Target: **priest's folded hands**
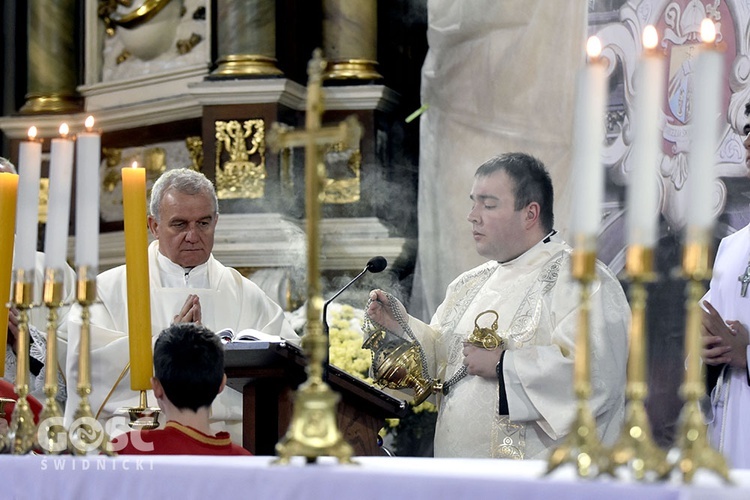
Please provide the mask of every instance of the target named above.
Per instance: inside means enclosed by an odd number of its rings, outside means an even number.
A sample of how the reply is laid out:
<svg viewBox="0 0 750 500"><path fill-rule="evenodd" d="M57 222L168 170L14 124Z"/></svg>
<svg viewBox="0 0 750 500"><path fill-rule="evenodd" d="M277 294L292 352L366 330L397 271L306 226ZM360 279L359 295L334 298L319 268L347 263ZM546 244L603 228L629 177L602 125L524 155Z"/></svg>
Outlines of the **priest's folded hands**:
<svg viewBox="0 0 750 500"><path fill-rule="evenodd" d="M185 323L192 323L201 324L201 305L199 296L195 294L189 294L179 313L173 317L172 324Z"/></svg>

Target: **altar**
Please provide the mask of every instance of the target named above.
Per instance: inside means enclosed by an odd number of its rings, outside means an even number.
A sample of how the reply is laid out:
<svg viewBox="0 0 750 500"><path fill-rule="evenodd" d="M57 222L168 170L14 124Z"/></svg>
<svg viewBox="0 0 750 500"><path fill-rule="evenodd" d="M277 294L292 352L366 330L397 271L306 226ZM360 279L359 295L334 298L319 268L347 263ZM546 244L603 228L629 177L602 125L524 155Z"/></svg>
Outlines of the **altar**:
<svg viewBox="0 0 750 500"><path fill-rule="evenodd" d="M122 456L118 457L24 456L2 455L0 459L0 468L3 472L2 497L7 498L69 498L73 499L160 498L202 499L207 498L242 498L312 500L324 498L368 500L407 498L414 500L444 498L553 498L557 500L589 498L614 500L621 499L745 499L750 497L750 470L733 470L730 475L735 485L725 485L713 475L698 475L693 486L672 482L648 484L608 479L586 480L575 478L572 468L559 470L551 477L542 476L547 466L543 461L520 461L481 459L446 459L387 457L355 457L356 465L342 465L326 457L311 465L305 465L302 457L294 458L289 466L273 465L274 457Z"/></svg>

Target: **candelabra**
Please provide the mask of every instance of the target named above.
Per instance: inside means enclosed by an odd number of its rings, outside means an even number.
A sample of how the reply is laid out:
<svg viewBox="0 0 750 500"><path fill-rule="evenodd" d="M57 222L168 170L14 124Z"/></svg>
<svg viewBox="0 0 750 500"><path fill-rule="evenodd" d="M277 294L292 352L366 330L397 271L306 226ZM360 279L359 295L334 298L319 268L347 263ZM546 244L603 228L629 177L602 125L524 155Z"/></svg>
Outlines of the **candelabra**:
<svg viewBox="0 0 750 500"><path fill-rule="evenodd" d="M630 346L628 364L628 380L626 389L627 405L626 419L620 437L611 451L610 459L614 467L626 466L636 479L642 480L649 475L654 475L659 479L665 478L671 471L671 467L666 458L666 453L653 442L649 423L644 404L648 391L646 377L646 310L647 298L646 283L654 281L653 268L653 250L639 245L630 247L627 252L626 267L631 283L630 289L631 305Z"/></svg>
<svg viewBox="0 0 750 500"><path fill-rule="evenodd" d="M689 483L698 469L703 468L714 471L729 483L728 466L723 455L711 447L707 440L706 426L703 422L699 401L705 392L705 384L700 356L701 346L701 319L702 313L700 301L705 292L704 281L710 278L708 235L704 235L698 242L688 243L685 247L683 257L683 271L688 280L686 310L687 315L685 337L686 372L680 392L684 402L680 415L677 442L678 456L676 465L683 474L683 479Z"/></svg>
<svg viewBox="0 0 750 500"><path fill-rule="evenodd" d="M11 454L25 454L31 452L35 443L36 425L27 398L29 391L29 322L28 311L33 305L34 271L19 269L15 271L12 296L13 305L19 310L19 318L17 342L17 370L15 386L15 391L18 396L12 416L8 434L8 438Z"/></svg>
<svg viewBox="0 0 750 500"><path fill-rule="evenodd" d="M86 266L79 266L78 271L76 299L81 308L81 321L79 347L78 379L76 391L80 398L79 405L74 414L74 421L77 425L69 428L69 451L75 455L84 455L96 450L108 455L112 455L109 445L109 439L101 425L93 416L88 398L91 392L90 371L91 340L90 335L90 306L96 301L96 271Z"/></svg>
<svg viewBox="0 0 750 500"><path fill-rule="evenodd" d="M574 389L577 400L576 417L564 442L551 453L548 462L547 475L560 466L569 463L575 464L579 477L591 477L605 472L612 474L609 458L597 435L596 421L590 409L589 400L591 393L590 368L591 358L589 340L590 332L591 284L596 278L596 255L594 251L584 251L576 249L572 255L572 276L581 284L581 295L575 353L574 372Z"/></svg>
<svg viewBox="0 0 750 500"><path fill-rule="evenodd" d="M44 391L46 398L44 405L39 417L39 427L37 431L38 445L45 454L55 454L64 451L67 434L62 422L62 411L56 399L58 388L58 365L57 344L58 310L63 304L63 279L62 270L47 268L45 274L43 293L43 301L48 309L46 365Z"/></svg>

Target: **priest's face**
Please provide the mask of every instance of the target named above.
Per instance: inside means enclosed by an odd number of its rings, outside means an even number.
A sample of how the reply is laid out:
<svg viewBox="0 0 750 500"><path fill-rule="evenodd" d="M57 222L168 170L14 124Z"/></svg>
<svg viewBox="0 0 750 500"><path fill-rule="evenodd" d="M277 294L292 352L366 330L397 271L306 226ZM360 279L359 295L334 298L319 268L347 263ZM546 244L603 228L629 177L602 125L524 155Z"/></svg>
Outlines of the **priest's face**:
<svg viewBox="0 0 750 500"><path fill-rule="evenodd" d="M149 227L153 235L159 242L159 248L161 253L175 263L183 267L191 268L204 263L208 260L214 243L214 235L218 216L215 212L212 198L205 194L187 194L169 188L164 194L161 201L159 211L159 221L149 216Z"/></svg>
<svg viewBox="0 0 750 500"><path fill-rule="evenodd" d="M526 210L515 211L514 182L505 171L500 170L489 175L475 178L470 197L472 201L472 208L467 218L472 225L472 232L477 252L483 257L501 262L509 261L520 255L526 250L525 220Z"/></svg>

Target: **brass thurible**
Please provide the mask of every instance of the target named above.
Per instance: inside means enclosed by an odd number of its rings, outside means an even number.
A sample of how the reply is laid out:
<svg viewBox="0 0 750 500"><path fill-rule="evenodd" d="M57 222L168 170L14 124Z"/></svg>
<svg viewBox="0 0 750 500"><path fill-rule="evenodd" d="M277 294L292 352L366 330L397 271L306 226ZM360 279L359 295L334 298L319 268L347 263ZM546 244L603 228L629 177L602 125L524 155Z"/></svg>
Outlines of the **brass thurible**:
<svg viewBox="0 0 750 500"><path fill-rule="evenodd" d="M702 362L700 358L701 344L701 330L702 312L700 301L705 292L704 280L710 279L709 248L708 233L701 237L689 239L684 249L683 258L683 271L688 281L687 285L685 346L686 368L684 381L679 391L684 402L678 421L677 454L676 466L682 474L685 482L690 483L698 469L712 470L726 481L730 482L728 467L725 457L708 443L706 424L704 424L699 402L706 390Z"/></svg>
<svg viewBox="0 0 750 500"><path fill-rule="evenodd" d="M574 373L574 390L577 400L576 417L564 442L551 452L548 462L547 474L568 463L574 464L580 477L590 478L605 473L613 473L607 452L599 440L595 419L589 405L592 390L591 383L590 321L591 299L591 286L596 277L596 258L595 243L585 242L573 250L571 263L573 276L581 285L580 309L575 350Z"/></svg>
<svg viewBox="0 0 750 500"><path fill-rule="evenodd" d="M66 450L67 434L62 422L62 412L59 404L56 399L58 388L58 361L57 346L58 309L63 306L63 270L48 268L45 272L43 291L43 301L48 310L47 333L47 350L46 354L44 392L46 397L44 405L39 417L39 426L37 434L39 448L46 454L57 454Z"/></svg>
<svg viewBox="0 0 750 500"><path fill-rule="evenodd" d="M665 452L654 443L644 402L648 392L646 374L646 360L647 328L646 323L647 295L646 284L654 281L653 264L653 249L638 245L634 245L628 248L626 258L626 271L631 282L630 289L631 316L630 335L630 344L628 362L628 379L626 389L627 406L625 422L620 436L610 452L610 459L614 467L626 467L636 480L666 478L672 469Z"/></svg>
<svg viewBox="0 0 750 500"><path fill-rule="evenodd" d="M12 414L8 435L10 450L12 454L25 454L32 451L36 443L36 427L27 397L29 393L29 350L30 346L29 331L29 318L28 314L33 305L34 270L19 269L15 271L12 295L13 304L19 311L19 318L17 344L17 369L15 385L15 391L18 397Z"/></svg>
<svg viewBox="0 0 750 500"><path fill-rule="evenodd" d="M308 359L306 380L295 393L292 419L286 434L276 446L277 463L288 464L292 456L304 456L309 464L321 456L334 456L342 463L352 463L353 448L346 442L337 426L336 409L340 396L332 390L322 378L327 353L328 341L322 330L321 318L323 302L320 289L319 255L321 248L319 226L321 206L320 195L324 170L320 165L319 146L327 143L336 142L358 145L361 137L361 125L354 119L349 119L336 126L321 127L321 117L324 109L322 83L322 75L326 65L320 49L316 49L308 65L308 81L305 131L294 131L274 124L272 131L267 137L267 143L273 152L297 146L305 146L305 167L308 256L307 265L307 321L302 342L303 350Z"/></svg>
<svg viewBox="0 0 750 500"><path fill-rule="evenodd" d="M79 404L74 414L74 425L68 429L69 441L69 451L75 455L86 455L92 452L101 452L108 455L113 454L109 445L109 439L102 426L93 416L88 398L92 389L90 376L91 370L90 355L91 357L90 306L96 302L96 269L86 266L79 266L76 291L76 299L81 309L81 322L78 359L78 377L76 391L80 398Z"/></svg>

